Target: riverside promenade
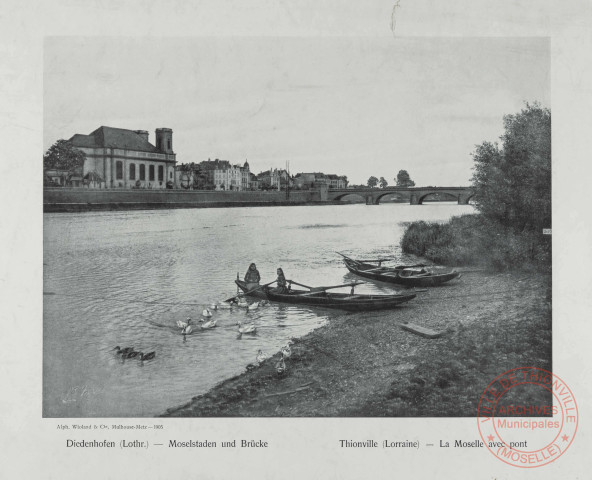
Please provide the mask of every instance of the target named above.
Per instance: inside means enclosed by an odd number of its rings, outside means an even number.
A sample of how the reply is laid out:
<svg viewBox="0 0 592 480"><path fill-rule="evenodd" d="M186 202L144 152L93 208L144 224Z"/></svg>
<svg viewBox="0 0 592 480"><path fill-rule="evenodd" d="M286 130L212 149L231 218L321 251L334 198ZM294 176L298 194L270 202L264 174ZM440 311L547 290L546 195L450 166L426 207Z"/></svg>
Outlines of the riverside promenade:
<svg viewBox="0 0 592 480"><path fill-rule="evenodd" d="M327 200L327 189L304 190L287 192L269 191L213 191L179 190L119 189L91 189L83 188L45 188L43 192L43 212L73 212L99 210L169 209L174 208L197 208L220 207L257 206L324 204L340 203L341 202Z"/></svg>

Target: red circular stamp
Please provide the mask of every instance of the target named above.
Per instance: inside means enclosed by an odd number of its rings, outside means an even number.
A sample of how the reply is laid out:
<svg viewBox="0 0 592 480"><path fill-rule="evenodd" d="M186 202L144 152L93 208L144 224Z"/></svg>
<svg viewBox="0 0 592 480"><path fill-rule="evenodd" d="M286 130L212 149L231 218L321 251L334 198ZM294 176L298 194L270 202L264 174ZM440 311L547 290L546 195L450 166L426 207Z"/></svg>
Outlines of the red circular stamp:
<svg viewBox="0 0 592 480"><path fill-rule="evenodd" d="M561 456L572 443L578 427L578 409L574 396L569 388L559 377L548 371L534 367L522 367L507 371L494 379L487 387L480 398L477 418L479 431L486 448L501 460L510 465L525 468L532 468L549 464Z"/></svg>

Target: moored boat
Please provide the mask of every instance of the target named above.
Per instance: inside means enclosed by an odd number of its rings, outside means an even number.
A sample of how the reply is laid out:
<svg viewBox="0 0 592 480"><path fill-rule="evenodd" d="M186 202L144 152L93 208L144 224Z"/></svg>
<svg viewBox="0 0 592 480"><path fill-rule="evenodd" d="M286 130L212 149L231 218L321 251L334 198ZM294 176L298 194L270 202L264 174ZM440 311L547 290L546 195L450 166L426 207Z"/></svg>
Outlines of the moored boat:
<svg viewBox="0 0 592 480"><path fill-rule="evenodd" d="M410 287L427 287L440 285L453 279L460 277L460 273L453 269L444 269L422 265L404 266L388 267L382 266L383 259L359 261L338 253L343 257L345 264L349 271L357 275L375 280L402 285Z"/></svg>
<svg viewBox="0 0 592 480"><path fill-rule="evenodd" d="M386 295L378 294L358 294L336 293L328 292L322 288L328 289L333 287L318 287L310 291L293 289L286 293L280 293L274 289L267 286L263 287L256 291L249 290L244 282L239 280L234 280L240 289L247 294L260 298L264 294L268 300L285 303L305 305L336 309L340 309L348 311L368 311L390 309L409 301L416 297L415 293Z"/></svg>

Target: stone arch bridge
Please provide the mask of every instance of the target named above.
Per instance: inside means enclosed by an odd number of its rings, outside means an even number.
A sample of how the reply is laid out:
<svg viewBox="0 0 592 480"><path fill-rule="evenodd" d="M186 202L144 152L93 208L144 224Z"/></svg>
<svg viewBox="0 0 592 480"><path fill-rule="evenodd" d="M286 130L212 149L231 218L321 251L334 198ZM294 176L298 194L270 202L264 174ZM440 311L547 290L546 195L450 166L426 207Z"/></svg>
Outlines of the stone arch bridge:
<svg viewBox="0 0 592 480"><path fill-rule="evenodd" d="M459 205L468 204L470 199L474 196L474 190L470 187L395 187L377 188L365 187L362 188L329 189L327 192L327 200L340 200L349 195L356 195L364 198L367 205L378 205L383 197L395 194L406 199L408 198L411 205L421 205L428 196L434 194L444 194L451 200L456 199Z"/></svg>

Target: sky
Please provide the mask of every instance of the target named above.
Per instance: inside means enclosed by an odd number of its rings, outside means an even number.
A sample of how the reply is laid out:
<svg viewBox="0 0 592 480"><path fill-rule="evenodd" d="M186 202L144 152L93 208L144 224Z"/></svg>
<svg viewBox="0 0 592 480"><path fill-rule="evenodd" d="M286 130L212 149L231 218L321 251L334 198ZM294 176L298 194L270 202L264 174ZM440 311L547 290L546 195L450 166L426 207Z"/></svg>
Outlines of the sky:
<svg viewBox="0 0 592 480"><path fill-rule="evenodd" d="M173 146L179 163L219 158L242 164L246 159L255 174L270 168L289 168L291 173L318 171L347 176L351 184L365 184L370 176L383 177L392 185L399 170L406 169L418 186L464 186L470 183L474 145L500 139L503 115L519 112L526 102L538 102L550 108L550 47L548 38L354 37L189 37L167 38L143 37L47 37L44 46L44 150L61 137L66 139L77 133L88 134L101 125L149 132L153 145L155 128L173 128Z"/></svg>

